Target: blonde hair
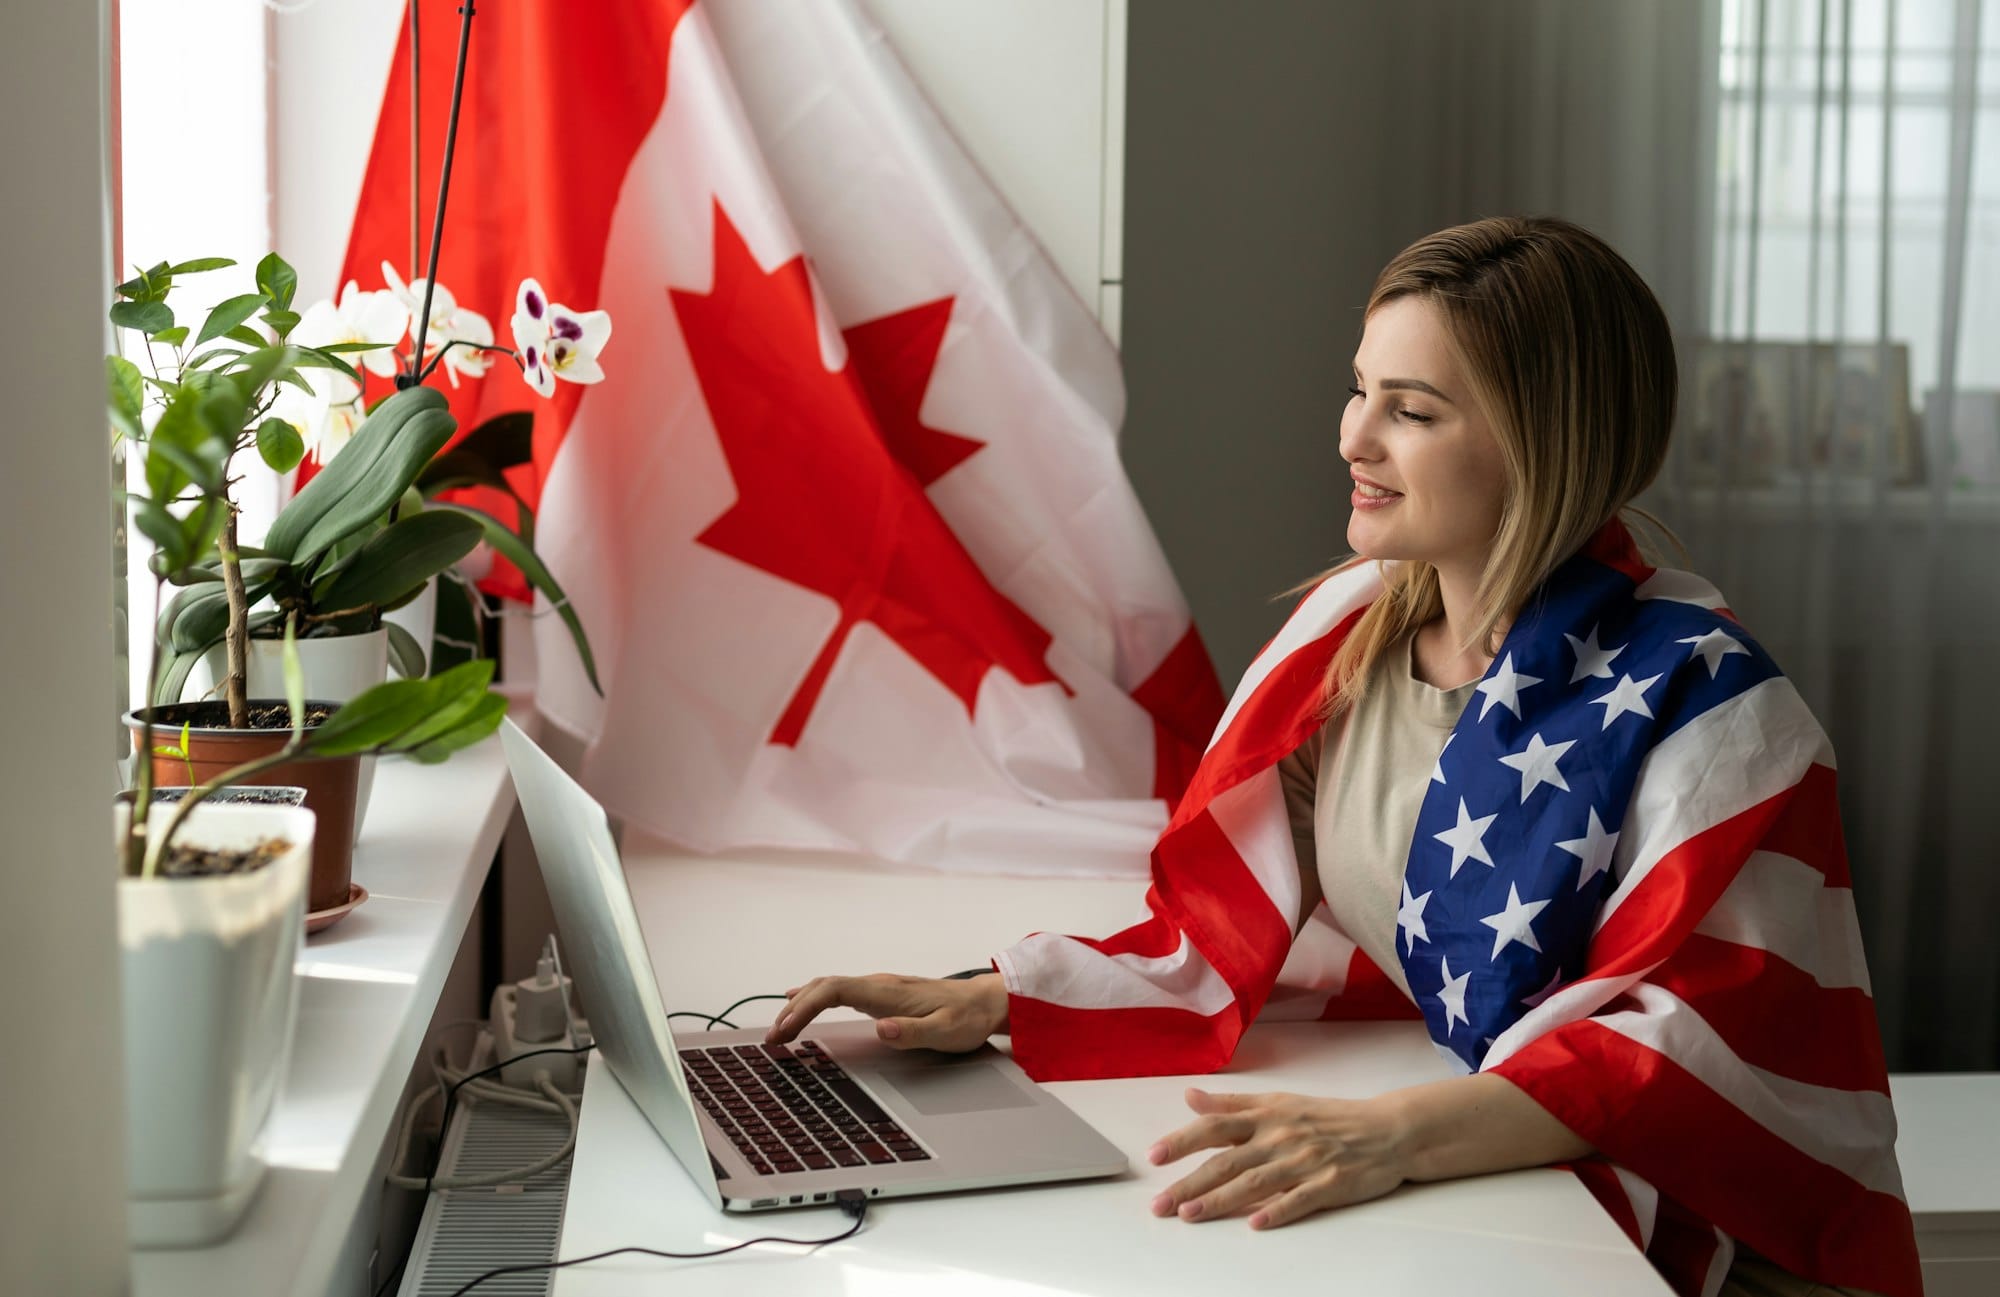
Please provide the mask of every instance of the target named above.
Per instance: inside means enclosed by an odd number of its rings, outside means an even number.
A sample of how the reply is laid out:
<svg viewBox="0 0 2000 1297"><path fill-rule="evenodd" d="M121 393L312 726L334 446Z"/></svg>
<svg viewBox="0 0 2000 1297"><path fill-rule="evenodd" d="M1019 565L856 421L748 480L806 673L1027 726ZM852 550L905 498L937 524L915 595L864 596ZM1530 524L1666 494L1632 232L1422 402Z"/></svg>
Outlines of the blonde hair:
<svg viewBox="0 0 2000 1297"><path fill-rule="evenodd" d="M1598 237L1567 221L1546 217L1501 217L1448 228L1409 245L1382 270L1367 303L1366 316L1393 300L1418 297L1438 309L1452 350L1503 453L1505 488L1501 517L1477 590L1472 632L1462 647L1497 651L1499 630L1556 568L1653 481L1665 457L1677 399L1677 368L1669 324L1653 293L1628 263ZM1333 715L1360 696L1376 663L1444 612L1437 571L1426 561L1405 561L1384 570L1385 591L1363 615L1331 662L1325 679L1324 711ZM1628 509L1671 539L1673 534L1643 511ZM1333 571L1366 561L1355 556Z"/></svg>

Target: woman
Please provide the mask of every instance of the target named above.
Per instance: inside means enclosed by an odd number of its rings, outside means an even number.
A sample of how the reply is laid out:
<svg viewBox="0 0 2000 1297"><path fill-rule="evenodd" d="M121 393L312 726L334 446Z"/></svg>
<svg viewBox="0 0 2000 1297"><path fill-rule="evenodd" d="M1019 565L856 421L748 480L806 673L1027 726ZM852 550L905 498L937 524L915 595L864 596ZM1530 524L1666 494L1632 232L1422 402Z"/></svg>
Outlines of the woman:
<svg viewBox="0 0 2000 1297"><path fill-rule="evenodd" d="M1250 669L1155 853L1150 920L1104 941L1037 934L995 957L995 973L963 980L822 977L792 991L770 1039L789 1040L829 1005L862 1009L890 1044L962 1051L1009 1030L1016 1059L1038 1079L1199 1072L1221 1067L1256 1016L1422 1017L1456 1077L1364 1100L1188 1092L1197 1119L1153 1147L1155 1164L1221 1148L1152 1204L1191 1222L1248 1211L1254 1229L1378 1196L1401 1184L1561 1162L1572 1166L1681 1293L1920 1292L1913 1233L1894 1159L1894 1124L1839 834L1830 749L1796 693L1699 578L1646 565L1618 517L1663 463L1677 390L1671 334L1656 300L1630 266L1591 234L1557 219L1493 219L1439 232L1398 254L1372 292L1339 438L1354 484L1348 538L1358 558L1322 578ZM1311 967L1345 972L1301 989L1287 973Z"/></svg>

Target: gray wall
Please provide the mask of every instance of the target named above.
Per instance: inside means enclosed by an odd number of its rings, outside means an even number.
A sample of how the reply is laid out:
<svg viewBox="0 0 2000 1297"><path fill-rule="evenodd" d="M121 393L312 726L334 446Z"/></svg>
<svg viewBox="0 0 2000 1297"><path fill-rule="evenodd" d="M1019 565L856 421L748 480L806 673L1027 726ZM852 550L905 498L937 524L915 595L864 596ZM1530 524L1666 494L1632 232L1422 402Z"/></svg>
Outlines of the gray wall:
<svg viewBox="0 0 2000 1297"><path fill-rule="evenodd" d="M1695 66L1700 4L1603 5L1592 0L1426 0L1390 5L1354 0L1266 0L1228 7L1192 0L1140 0L1129 13L1123 348L1130 402L1123 455L1227 687L1289 610L1270 598L1344 554L1348 487L1337 449L1338 421L1364 302L1377 271L1403 245L1437 228L1501 212L1552 212L1586 223L1626 253L1680 320L1693 317L1699 84L1665 70Z"/></svg>
<svg viewBox="0 0 2000 1297"><path fill-rule="evenodd" d="M6 1187L0 1201L0 1292L108 1294L126 1290L123 1093L120 1069L114 878L109 818L119 682L113 658L108 434L103 392L104 306L107 296L102 111L106 57L100 4L18 6L0 53L0 183L6 187L9 292L15 306L0 318L0 347L13 373L0 440L0 516L6 519L9 561L0 567L0 659L15 687L8 696L8 756L0 786L5 895L0 922L14 1029L0 1069L0 1149L6 1149Z"/></svg>

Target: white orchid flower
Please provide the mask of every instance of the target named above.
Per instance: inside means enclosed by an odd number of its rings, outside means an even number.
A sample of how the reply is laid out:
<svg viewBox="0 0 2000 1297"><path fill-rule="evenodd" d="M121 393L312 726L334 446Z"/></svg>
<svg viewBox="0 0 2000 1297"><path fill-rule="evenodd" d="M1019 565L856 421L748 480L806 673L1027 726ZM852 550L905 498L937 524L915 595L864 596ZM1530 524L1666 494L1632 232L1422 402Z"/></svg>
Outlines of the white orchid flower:
<svg viewBox="0 0 2000 1297"><path fill-rule="evenodd" d="M342 343L386 343L368 351L353 353L353 360L368 371L382 377L392 377L399 366L393 349L408 331L411 313L389 290L363 292L352 279L343 288L337 303L323 300L312 305L301 318L290 339L306 346L322 347ZM335 388L328 395L335 406L358 394L358 389L344 393L342 388L355 388L352 381L334 371L311 371L317 377L332 376Z"/></svg>
<svg viewBox="0 0 2000 1297"><path fill-rule="evenodd" d="M520 284L511 325L525 381L544 397L552 395L556 378L579 383L596 383L605 377L597 359L612 330L608 311L578 312L549 300L537 281L530 277Z"/></svg>
<svg viewBox="0 0 2000 1297"><path fill-rule="evenodd" d="M483 376L489 364L489 354L478 348L493 345L494 335L491 323L482 314L459 305L448 288L440 283L433 288L429 322L425 334L423 365L442 352L442 364L449 382L456 389L461 374L474 378ZM426 280L407 285L386 260L380 265L389 289L409 313L412 324L421 317ZM448 348L451 343L473 344Z"/></svg>
<svg viewBox="0 0 2000 1297"><path fill-rule="evenodd" d="M313 388L308 392L289 384L280 385L268 416L290 423L304 441L308 454L323 466L351 439L363 416L361 393L352 381L335 371L306 370L298 372ZM350 394L337 404L327 394L336 388Z"/></svg>

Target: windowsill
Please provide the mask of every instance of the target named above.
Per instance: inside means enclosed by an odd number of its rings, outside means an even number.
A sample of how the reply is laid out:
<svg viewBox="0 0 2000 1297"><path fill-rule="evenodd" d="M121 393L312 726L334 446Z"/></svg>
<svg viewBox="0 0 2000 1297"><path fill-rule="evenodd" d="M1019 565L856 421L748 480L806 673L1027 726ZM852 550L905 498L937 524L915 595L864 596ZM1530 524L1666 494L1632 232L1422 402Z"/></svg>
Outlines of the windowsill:
<svg viewBox="0 0 2000 1297"><path fill-rule="evenodd" d="M300 1014L286 1083L265 1131L268 1171L255 1199L235 1232L220 1244L200 1249L134 1251L132 1291L140 1297L221 1292L318 1294L324 1290L372 1181L405 1085L515 802L501 746L495 737L437 766L382 760L354 856L354 878L369 890L369 899L336 925L308 938L300 956Z"/></svg>

